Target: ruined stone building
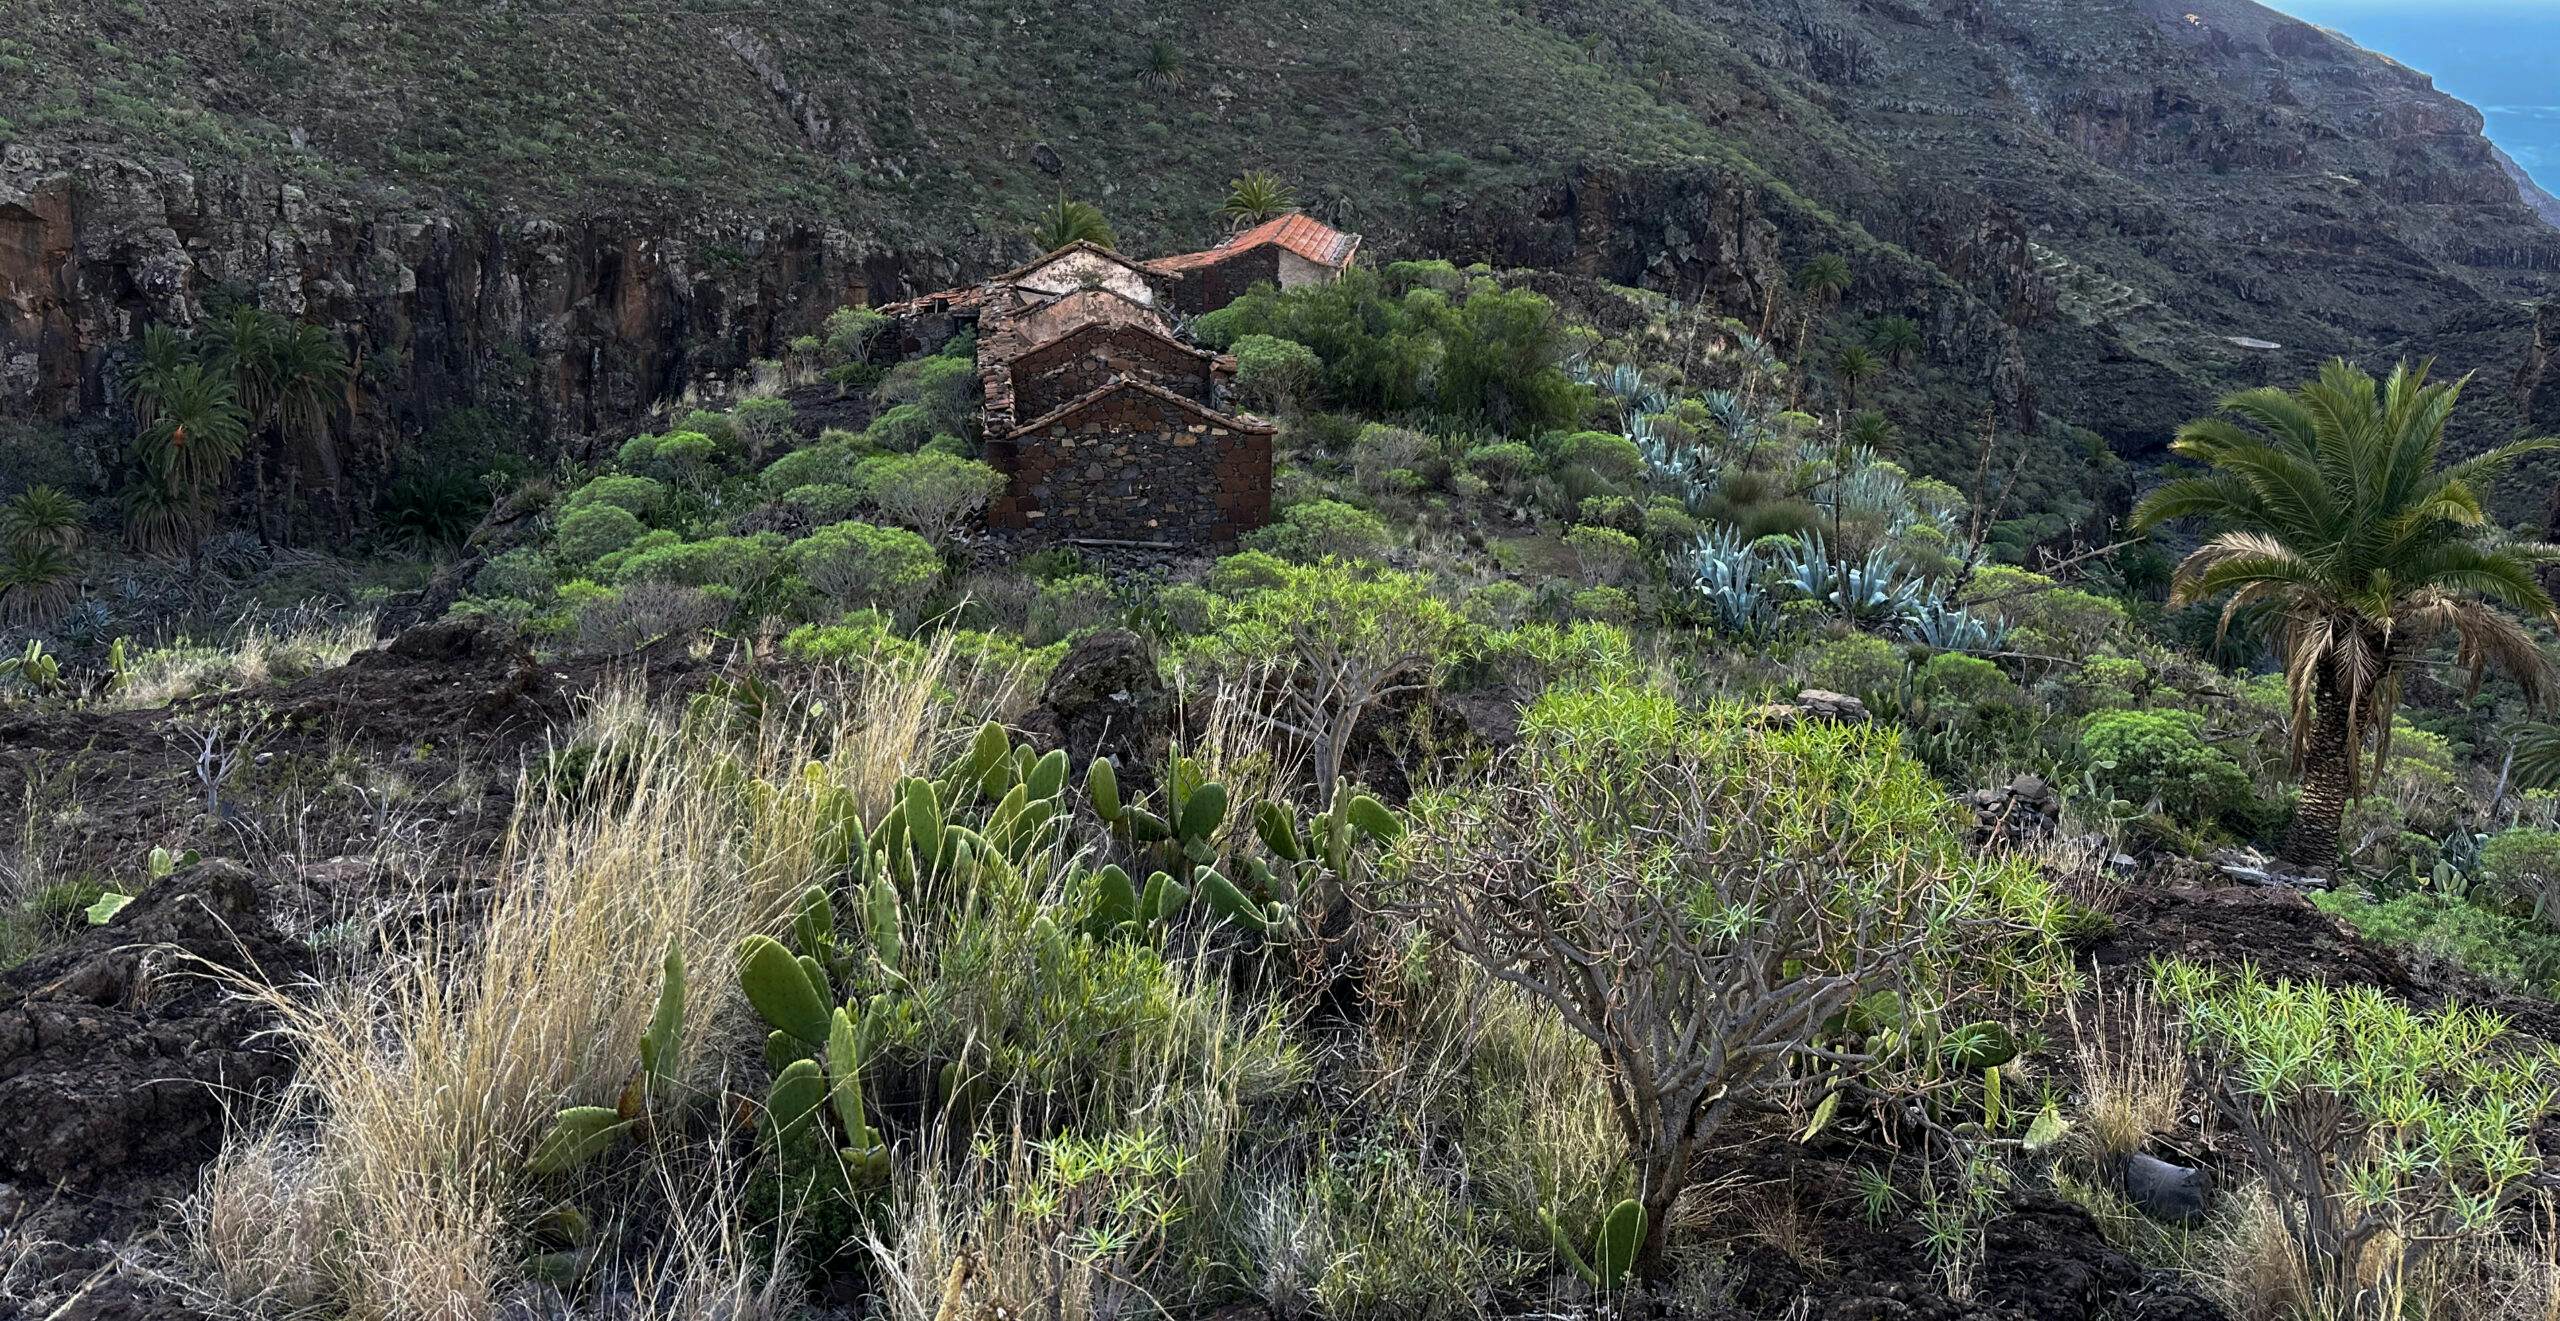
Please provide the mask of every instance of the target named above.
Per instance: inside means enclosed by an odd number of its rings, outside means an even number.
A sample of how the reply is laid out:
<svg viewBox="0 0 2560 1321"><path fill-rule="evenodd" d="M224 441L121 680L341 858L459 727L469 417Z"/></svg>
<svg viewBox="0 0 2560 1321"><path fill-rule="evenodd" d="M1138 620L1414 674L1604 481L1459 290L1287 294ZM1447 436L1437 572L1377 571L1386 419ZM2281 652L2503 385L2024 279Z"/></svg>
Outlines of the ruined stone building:
<svg viewBox="0 0 2560 1321"><path fill-rule="evenodd" d="M1091 242L1072 244L974 287L938 293L892 307L913 340L935 344L973 327L984 401L983 434L987 461L1009 479L1007 489L989 506L989 526L1049 539L1187 547L1223 544L1269 521L1274 427L1261 419L1233 410L1227 398L1235 362L1184 339L1177 318L1222 307L1257 281L1293 285L1340 276L1359 241L1302 216L1291 216L1244 231L1208 251L1140 263Z"/></svg>
<svg viewBox="0 0 2560 1321"><path fill-rule="evenodd" d="M1156 259L1145 263L1147 270L1173 279L1172 304L1187 316L1223 308L1256 283L1272 283L1284 289L1338 279L1353 261L1361 236L1340 232L1304 214L1290 213L1240 231L1211 249Z"/></svg>

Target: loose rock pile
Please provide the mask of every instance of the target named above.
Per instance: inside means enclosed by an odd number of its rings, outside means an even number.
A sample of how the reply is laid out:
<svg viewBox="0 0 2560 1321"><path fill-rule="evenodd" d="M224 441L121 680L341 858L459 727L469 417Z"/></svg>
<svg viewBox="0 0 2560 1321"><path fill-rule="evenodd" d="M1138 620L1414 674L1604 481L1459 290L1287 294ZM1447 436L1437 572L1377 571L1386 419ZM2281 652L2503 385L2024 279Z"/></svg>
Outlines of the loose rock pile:
<svg viewBox="0 0 2560 1321"><path fill-rule="evenodd" d="M1974 844L1978 848L2010 847L2051 836L2059 826L2062 806L2060 796L2043 777L2021 773L2006 786L1978 789L1963 799L1975 815Z"/></svg>

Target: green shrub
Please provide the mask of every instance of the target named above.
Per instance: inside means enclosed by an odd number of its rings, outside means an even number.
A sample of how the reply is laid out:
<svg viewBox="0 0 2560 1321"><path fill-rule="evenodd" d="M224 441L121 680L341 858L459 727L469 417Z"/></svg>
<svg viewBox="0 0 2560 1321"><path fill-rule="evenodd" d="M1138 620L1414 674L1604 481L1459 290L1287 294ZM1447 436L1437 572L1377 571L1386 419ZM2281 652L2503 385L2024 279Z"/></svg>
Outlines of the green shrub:
<svg viewBox="0 0 2560 1321"><path fill-rule="evenodd" d="M932 545L911 531L846 520L821 529L790 545L791 566L805 582L843 608L878 607L900 618L910 618L942 574L942 561Z"/></svg>
<svg viewBox="0 0 2560 1321"><path fill-rule="evenodd" d="M2483 846L2480 857L2480 870L2496 887L2518 904L2530 906L2535 916L2554 926L2560 926L2560 830L2520 828L2500 832Z"/></svg>
<svg viewBox="0 0 2560 1321"><path fill-rule="evenodd" d="M520 547L489 559L472 581L472 590L477 595L520 598L530 601L539 601L552 595L553 572L551 565L539 550L532 547Z"/></svg>
<svg viewBox="0 0 2560 1321"><path fill-rule="evenodd" d="M594 505L608 505L624 509L639 519L648 520L664 507L668 494L663 484L650 478L622 473L608 473L593 478L564 498L558 506L562 516Z"/></svg>
<svg viewBox="0 0 2560 1321"><path fill-rule="evenodd" d="M1908 666L1908 651L1902 646L1871 635L1859 634L1820 642L1811 648L1805 670L1807 686L1857 696L1897 692L1903 684Z"/></svg>
<svg viewBox="0 0 2560 1321"><path fill-rule="evenodd" d="M1636 538L1613 527L1576 526L1567 532L1563 540L1576 562L1577 569L1586 580L1600 584L1618 584L1641 568L1643 560L1642 545Z"/></svg>
<svg viewBox="0 0 2560 1321"><path fill-rule="evenodd" d="M1327 1317L1404 1317L1419 1321L1451 1321L1488 1315L1496 1296L1527 1270L1527 1262L1498 1244L1496 1229L1448 1179L1425 1169L1402 1150L1370 1149L1344 1153L1320 1163L1303 1191L1304 1239L1323 1246L1310 1293Z"/></svg>
<svg viewBox="0 0 2560 1321"><path fill-rule="evenodd" d="M2138 806L2157 800L2163 812L2180 821L2198 825L2246 804L2253 790L2248 775L2230 756L2204 741L2202 716L2173 710L2122 710L2096 713L2084 722L2079 746L2099 786Z"/></svg>
<svg viewBox="0 0 2560 1321"><path fill-rule="evenodd" d="M1230 349L1237 361L1234 388L1240 401L1250 407L1270 409L1289 407L1308 396L1319 383L1323 367L1314 351L1296 342L1266 335L1249 335L1236 339Z"/></svg>
<svg viewBox="0 0 2560 1321"><path fill-rule="evenodd" d="M1504 441L1473 447L1467 451L1464 461L1469 469L1485 479L1498 485L1507 485L1539 474L1544 466L1538 452L1526 443L1515 441Z"/></svg>
<svg viewBox="0 0 2560 1321"><path fill-rule="evenodd" d="M2560 1055L2518 1037L2493 1013L2459 1005L2428 1015L2375 988L2270 980L2245 965L2237 976L2222 976L2188 964L2169 964L2158 973L2164 992L2186 1016L2220 1086L2219 1114L2280 1207L2288 1256L2279 1267L2309 1295L2292 1300L2305 1316L2383 1315L2368 1308L2377 1279L2388 1290L2410 1289L2411 1315L2459 1315L2461 1307L2429 1305L2427 1254L2454 1252L2459 1241L2492 1242L2507 1209L2524 1201L2541 1164L2532 1133L2551 1106Z"/></svg>
<svg viewBox="0 0 2560 1321"><path fill-rule="evenodd" d="M813 522L821 524L848 519L865 504L864 493L851 486L838 484L812 483L791 488L782 495L783 501L807 512Z"/></svg>
<svg viewBox="0 0 2560 1321"><path fill-rule="evenodd" d="M1569 435L1558 443L1556 463L1559 468L1581 467L1613 485L1622 487L1636 482L1646 470L1642 452L1633 441L1622 435L1604 432L1586 431Z"/></svg>
<svg viewBox="0 0 2560 1321"><path fill-rule="evenodd" d="M908 403L890 408L874 419L861 434L861 444L875 451L910 452L918 449L934 435L937 429L936 420L931 412L920 404Z"/></svg>
<svg viewBox="0 0 2560 1321"><path fill-rule="evenodd" d="M890 372L880 387L880 398L893 405L892 412L913 407L923 419L928 433L963 431L974 423L979 412L981 384L973 358L939 355L905 362ZM914 444L889 444L887 448L912 449Z"/></svg>
<svg viewBox="0 0 2560 1321"><path fill-rule="evenodd" d="M1642 537L1645 544L1670 557L1685 556L1705 533L1705 525L1674 502L1657 500L1644 508Z"/></svg>
<svg viewBox="0 0 2560 1321"><path fill-rule="evenodd" d="M605 555L629 547L645 533L642 523L631 511L616 504L597 503L584 506L563 516L554 529L550 543L553 556L563 568L575 569L590 565Z"/></svg>
<svg viewBox="0 0 2560 1321"><path fill-rule="evenodd" d="M1635 616L1635 599L1622 588L1611 586L1596 586L1575 591L1570 598L1576 618L1621 625Z"/></svg>
<svg viewBox="0 0 2560 1321"><path fill-rule="evenodd" d="M2560 935L2533 920L2496 911L2433 892L2414 892L2380 902L2351 887L2311 892L2310 899L2319 909L2350 924L2368 940L2397 949L2416 960L2449 963L2511 990L2550 996L2560 992Z"/></svg>
<svg viewBox="0 0 2560 1321"><path fill-rule="evenodd" d="M1109 579L1097 574L1078 574L1042 582L1032 599L1024 632L1026 642L1044 646L1108 624L1117 607Z"/></svg>
<svg viewBox="0 0 2560 1321"><path fill-rule="evenodd" d="M1375 515L1340 501L1321 499L1290 506L1279 523L1259 529L1243 538L1246 546L1307 563L1330 556L1354 559L1374 559L1383 555L1389 543L1388 529Z"/></svg>
<svg viewBox="0 0 2560 1321"><path fill-rule="evenodd" d="M892 324L892 317L864 307L844 307L832 312L823 323L820 333L821 346L831 365L863 361L868 357L873 344Z"/></svg>
<svg viewBox="0 0 2560 1321"><path fill-rule="evenodd" d="M718 536L698 541L659 545L633 553L619 563L613 575L617 584L660 582L696 587L726 587L751 597L770 588L781 571L781 538L769 532L748 536Z"/></svg>
<svg viewBox="0 0 2560 1321"><path fill-rule="evenodd" d="M1949 652L1932 655L1922 669L1921 682L1927 690L1960 703L1972 704L2012 695L2016 689L1996 663L1984 658Z"/></svg>
<svg viewBox="0 0 2560 1321"><path fill-rule="evenodd" d="M1985 611L2008 622L2017 630L2016 645L2022 650L2067 657L2092 656L2123 635L2130 622L2120 603L2080 590L2056 585L2053 579L2011 566L1991 564L1979 567L1964 592L1965 601L1988 601Z"/></svg>
<svg viewBox="0 0 2560 1321"><path fill-rule="evenodd" d="M1212 566L1207 585L1210 591L1229 598L1237 598L1253 592L1277 588L1288 582L1293 572L1292 565L1271 553L1258 550L1248 550L1221 558Z"/></svg>
<svg viewBox="0 0 2560 1321"><path fill-rule="evenodd" d="M871 453L857 442L849 440L833 441L823 439L817 443L794 450L777 458L762 470L757 480L765 492L774 496L804 485L849 485L856 466Z"/></svg>
<svg viewBox="0 0 2560 1321"><path fill-rule="evenodd" d="M965 523L976 518L1005 483L1005 477L991 466L945 453L927 451L864 464L855 479L868 491L870 500L883 514L938 544Z"/></svg>
<svg viewBox="0 0 2560 1321"><path fill-rule="evenodd" d="M722 449L721 442L701 430L680 430L660 436L640 435L625 443L617 453L617 462L628 472L645 475L690 488L701 486L716 473Z"/></svg>

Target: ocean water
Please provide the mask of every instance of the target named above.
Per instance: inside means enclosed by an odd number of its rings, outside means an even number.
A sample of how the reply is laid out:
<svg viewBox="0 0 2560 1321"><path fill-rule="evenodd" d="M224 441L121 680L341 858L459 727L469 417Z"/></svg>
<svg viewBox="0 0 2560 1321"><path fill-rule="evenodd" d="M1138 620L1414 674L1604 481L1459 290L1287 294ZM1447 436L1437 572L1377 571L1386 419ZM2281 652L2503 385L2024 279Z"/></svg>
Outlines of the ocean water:
<svg viewBox="0 0 2560 1321"><path fill-rule="evenodd" d="M2545 188L2560 194L2560 0L2261 0L2285 12L2336 31L2433 77L2438 87L2483 110L2489 136Z"/></svg>

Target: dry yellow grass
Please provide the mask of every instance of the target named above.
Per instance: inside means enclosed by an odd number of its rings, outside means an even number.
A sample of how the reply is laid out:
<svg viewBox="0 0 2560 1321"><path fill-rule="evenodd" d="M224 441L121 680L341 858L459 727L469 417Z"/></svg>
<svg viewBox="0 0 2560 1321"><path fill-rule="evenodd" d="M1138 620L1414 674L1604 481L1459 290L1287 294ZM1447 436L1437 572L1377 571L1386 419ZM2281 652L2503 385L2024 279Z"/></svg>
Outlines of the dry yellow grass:
<svg viewBox="0 0 2560 1321"><path fill-rule="evenodd" d="M266 989L302 1059L288 1103L264 1128L240 1133L208 1171L195 1210L198 1250L231 1298L267 1307L317 1305L366 1321L474 1321L492 1315L519 1253L508 1219L521 1210L523 1155L563 1104L611 1104L635 1066L637 1039L652 1014L661 956L672 942L692 969L680 1070L699 1095L714 1094L718 1062L705 1046L735 993L727 969L738 939L775 926L786 902L813 878L814 795L742 792L742 775L795 787L816 778L848 789L874 814L888 802L897 779L975 718L935 696L947 690L945 657L919 671L863 670L825 693L824 717L776 716L752 733L710 740L624 692L597 700L583 737L630 753L604 801L578 805L529 788L482 925L423 932L357 979L321 987ZM694 1198L675 1262L715 1293L757 1292L761 1275L719 1245L734 1243L715 1202Z"/></svg>
<svg viewBox="0 0 2560 1321"><path fill-rule="evenodd" d="M289 680L346 663L356 653L371 649L376 643L376 618L370 613L318 620L298 617L281 624L254 623L242 629L238 637L227 645L199 645L181 641L170 646L145 650L133 657L110 701L123 710L156 708L205 692L256 687L276 680Z"/></svg>
<svg viewBox="0 0 2560 1321"><path fill-rule="evenodd" d="M2076 1000L2069 1003L2075 1057L2086 1102L2084 1129L2101 1162L2108 1165L2176 1126L2187 1088L2189 1063L2185 1043L2175 1023L2143 984L2110 996L2102 991L2085 1006Z"/></svg>

